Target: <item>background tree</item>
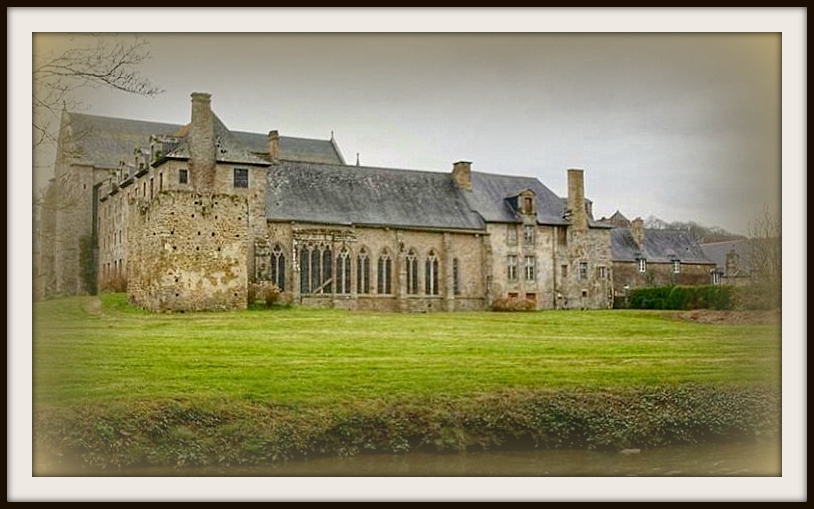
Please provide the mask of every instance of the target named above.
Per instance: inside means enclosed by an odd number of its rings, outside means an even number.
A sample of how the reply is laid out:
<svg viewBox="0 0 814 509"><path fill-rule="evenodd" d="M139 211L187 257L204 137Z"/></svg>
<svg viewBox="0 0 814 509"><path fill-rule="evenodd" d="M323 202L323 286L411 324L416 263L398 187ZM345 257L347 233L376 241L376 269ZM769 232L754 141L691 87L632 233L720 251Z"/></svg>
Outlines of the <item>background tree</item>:
<svg viewBox="0 0 814 509"><path fill-rule="evenodd" d="M782 257L782 227L780 215L772 212L767 206L762 213L750 222L749 229L748 262L751 268L751 273L754 283L765 297L770 307L781 307Z"/></svg>
<svg viewBox="0 0 814 509"><path fill-rule="evenodd" d="M81 105L75 94L79 89L86 88L107 87L129 93L152 97L164 92L138 73L138 67L150 58L149 43L137 36L85 34L70 34L61 36L61 44L50 44L56 48L37 50L43 45L34 44L33 83L33 144L35 148L47 142L56 143L55 124L57 128L62 108L74 110Z"/></svg>
<svg viewBox="0 0 814 509"><path fill-rule="evenodd" d="M53 175L62 110L78 111L85 108L79 96L88 89L103 87L141 96L154 97L164 91L139 73L139 67L150 58L149 43L137 35L63 34L35 34L33 42L32 85L33 214L33 265L35 281L40 274L40 253L42 244L58 242L53 227L53 219L58 210L74 205L65 197L60 197L52 185L47 184ZM73 137L80 137L88 133L74 132Z"/></svg>
<svg viewBox="0 0 814 509"><path fill-rule="evenodd" d="M668 222L650 214L644 221L644 227L650 229L659 229L680 230L687 231L694 240L699 243L706 243L745 239L740 235L734 234L718 226L708 227L693 221L685 222L680 221Z"/></svg>

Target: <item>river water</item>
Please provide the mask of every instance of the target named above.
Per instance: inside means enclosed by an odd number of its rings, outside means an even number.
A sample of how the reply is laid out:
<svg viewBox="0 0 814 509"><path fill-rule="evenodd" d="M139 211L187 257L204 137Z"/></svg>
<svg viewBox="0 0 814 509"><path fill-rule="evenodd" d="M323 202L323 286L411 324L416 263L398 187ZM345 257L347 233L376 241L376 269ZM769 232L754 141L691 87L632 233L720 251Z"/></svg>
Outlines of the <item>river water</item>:
<svg viewBox="0 0 814 509"><path fill-rule="evenodd" d="M781 453L779 444L739 444L735 443L664 447L649 449L632 449L619 452L604 452L581 450L549 450L474 452L458 454L413 453L403 454L368 454L345 458L332 457L290 461L269 465L245 467L184 467L180 468L154 467L100 471L61 471L55 468L41 470L42 475L149 477L346 477L350 476L369 477L446 477L450 476L503 477L562 477L585 476L594 477L653 476L781 476Z"/></svg>

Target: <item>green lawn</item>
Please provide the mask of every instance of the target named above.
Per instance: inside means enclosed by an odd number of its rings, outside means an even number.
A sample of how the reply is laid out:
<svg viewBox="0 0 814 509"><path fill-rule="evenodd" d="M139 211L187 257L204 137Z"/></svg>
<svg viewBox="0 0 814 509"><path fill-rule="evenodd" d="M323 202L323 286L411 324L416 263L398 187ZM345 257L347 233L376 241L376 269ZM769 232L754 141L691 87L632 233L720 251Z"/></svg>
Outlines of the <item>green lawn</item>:
<svg viewBox="0 0 814 509"><path fill-rule="evenodd" d="M778 326L743 326L698 324L667 318L665 312L605 310L510 313L479 312L422 314L388 314L306 309L249 310L238 312L151 314L128 306L122 294L46 301L34 304L34 401L35 407L67 407L103 404L131 404L161 400L242 402L284 405L292 408L325 407L368 401L384 402L422 398L456 399L505 390L577 390L642 388L689 383L708 385L780 385L780 332Z"/></svg>

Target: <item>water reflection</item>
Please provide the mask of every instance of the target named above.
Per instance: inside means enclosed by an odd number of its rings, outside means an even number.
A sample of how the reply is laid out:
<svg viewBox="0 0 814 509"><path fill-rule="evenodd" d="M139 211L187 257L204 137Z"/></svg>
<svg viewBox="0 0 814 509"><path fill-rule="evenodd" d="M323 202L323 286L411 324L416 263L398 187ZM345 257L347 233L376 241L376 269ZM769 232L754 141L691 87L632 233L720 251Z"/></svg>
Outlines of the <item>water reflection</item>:
<svg viewBox="0 0 814 509"><path fill-rule="evenodd" d="M115 471L68 470L51 465L42 469L38 475L107 476L150 476L263 477L286 476L296 477L389 476L417 477L476 476L568 477L573 476L601 477L612 476L779 476L781 472L780 444L707 444L705 445L666 447L656 449L632 450L625 453L576 450L477 452L462 454L439 454L413 453L401 455L364 455L348 458L324 458L295 461L263 466L241 467L145 468Z"/></svg>

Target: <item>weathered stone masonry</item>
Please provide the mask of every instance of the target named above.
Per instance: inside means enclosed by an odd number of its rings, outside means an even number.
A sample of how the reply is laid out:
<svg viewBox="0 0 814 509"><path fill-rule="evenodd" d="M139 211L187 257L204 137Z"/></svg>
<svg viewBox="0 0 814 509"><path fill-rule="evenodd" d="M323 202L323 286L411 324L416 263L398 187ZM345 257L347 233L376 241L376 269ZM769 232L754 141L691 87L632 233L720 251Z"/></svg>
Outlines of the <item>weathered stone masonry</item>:
<svg viewBox="0 0 814 509"><path fill-rule="evenodd" d="M212 111L209 94L194 93L189 125L170 125L64 113L55 180L47 196L56 214L44 215L42 224L56 239L41 246L45 285L50 292L126 291L131 303L156 311L239 309L247 307L253 283L278 286L297 305L410 312L488 309L498 299L527 299L537 309L610 307L614 285L643 276L628 271L622 251L649 258L651 269L680 257L686 268L670 282L700 281L694 252L673 238L670 245L676 256L664 258L665 237L646 235L631 241L624 231L593 220L592 203L585 198L583 170L568 170L568 196L561 199L535 178L472 172L472 163L458 160L447 173L345 165L334 139L324 141L280 136L276 129L265 135L228 130ZM74 139L71 132L83 130L84 136Z"/></svg>

